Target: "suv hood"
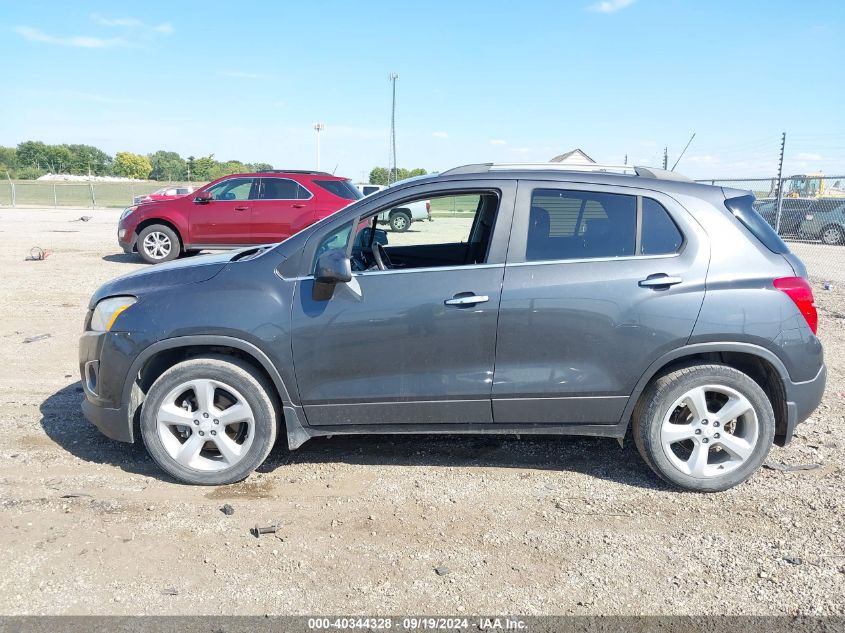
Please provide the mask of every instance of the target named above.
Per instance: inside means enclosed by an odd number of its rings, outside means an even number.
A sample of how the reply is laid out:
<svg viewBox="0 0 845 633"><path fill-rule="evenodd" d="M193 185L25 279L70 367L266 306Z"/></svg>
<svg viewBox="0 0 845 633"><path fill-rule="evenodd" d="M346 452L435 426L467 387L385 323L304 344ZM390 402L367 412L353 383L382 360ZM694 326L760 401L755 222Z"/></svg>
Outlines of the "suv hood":
<svg viewBox="0 0 845 633"><path fill-rule="evenodd" d="M114 279L102 285L91 297L89 308L93 308L101 299L111 296L122 295L136 295L152 290L158 290L163 288L206 281L217 275L240 251L225 253L178 260L164 264L153 265L141 270Z"/></svg>

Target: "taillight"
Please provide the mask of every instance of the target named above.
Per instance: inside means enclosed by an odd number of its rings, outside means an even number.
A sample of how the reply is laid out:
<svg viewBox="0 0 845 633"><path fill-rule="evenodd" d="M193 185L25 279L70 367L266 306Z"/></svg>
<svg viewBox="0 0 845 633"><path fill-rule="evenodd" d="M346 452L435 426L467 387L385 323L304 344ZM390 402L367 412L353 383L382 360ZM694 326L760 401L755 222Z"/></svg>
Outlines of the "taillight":
<svg viewBox="0 0 845 633"><path fill-rule="evenodd" d="M425 204L427 213L430 213L430 209L431 205L429 201L425 201L427 202Z"/></svg>
<svg viewBox="0 0 845 633"><path fill-rule="evenodd" d="M813 334L817 334L818 320L817 311L814 303L814 299L811 287L807 281L800 277L785 277L776 279L773 281L774 287L788 295L798 308L805 319Z"/></svg>

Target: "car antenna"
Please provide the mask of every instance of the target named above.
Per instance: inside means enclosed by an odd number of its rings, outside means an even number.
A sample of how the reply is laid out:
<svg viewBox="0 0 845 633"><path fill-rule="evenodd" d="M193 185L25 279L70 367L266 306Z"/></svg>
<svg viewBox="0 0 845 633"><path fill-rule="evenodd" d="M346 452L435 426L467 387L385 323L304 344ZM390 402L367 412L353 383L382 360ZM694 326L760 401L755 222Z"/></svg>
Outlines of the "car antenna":
<svg viewBox="0 0 845 633"><path fill-rule="evenodd" d="M694 138L695 138L696 133L694 132L686 145L671 169L671 171L674 171L677 165L680 161L689 146Z"/></svg>
<svg viewBox="0 0 845 633"><path fill-rule="evenodd" d="M339 165L340 164L336 164L336 165L333 171L332 170L332 175L334 176Z"/></svg>

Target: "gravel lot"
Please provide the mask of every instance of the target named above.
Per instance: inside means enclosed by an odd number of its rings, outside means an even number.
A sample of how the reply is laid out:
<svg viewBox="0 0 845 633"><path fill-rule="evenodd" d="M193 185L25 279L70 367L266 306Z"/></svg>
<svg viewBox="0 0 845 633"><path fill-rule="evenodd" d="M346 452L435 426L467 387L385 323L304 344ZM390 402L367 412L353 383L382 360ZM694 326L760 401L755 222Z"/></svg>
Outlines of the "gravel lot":
<svg viewBox="0 0 845 633"><path fill-rule="evenodd" d="M845 265L831 265L814 277L830 376L825 402L788 448L772 450L770 463L821 465L815 470L788 472L764 469L748 483L724 494L681 494L662 484L640 460L631 441L565 438L360 437L313 440L293 454L278 446L263 469L241 484L216 488L187 487L165 480L141 447L109 442L82 418L76 360L78 338L88 297L104 280L143 267L139 260L116 253L116 210L0 210L2 312L0 316L0 553L5 571L0 578L0 614L309 614L313 613L734 614L845 614L845 534L843 485L845 408ZM845 250L803 245L798 250L810 263L843 257ZM279 523L279 533L256 539L248 533L252 525ZM54 251L45 262L23 261L34 244ZM821 288L822 280L841 279L830 292ZM48 333L49 339L24 344L25 337ZM227 502L236 512L228 517L219 510ZM90 222L71 221L82 215L94 215Z"/></svg>

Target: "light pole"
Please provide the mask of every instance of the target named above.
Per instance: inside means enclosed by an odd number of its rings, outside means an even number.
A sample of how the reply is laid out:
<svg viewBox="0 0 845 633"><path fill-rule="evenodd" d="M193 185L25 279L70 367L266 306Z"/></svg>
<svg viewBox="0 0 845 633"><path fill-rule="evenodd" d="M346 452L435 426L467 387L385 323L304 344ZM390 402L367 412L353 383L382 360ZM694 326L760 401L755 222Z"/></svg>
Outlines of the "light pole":
<svg viewBox="0 0 845 633"><path fill-rule="evenodd" d="M316 133L316 168L319 172L320 166L320 134L325 128L324 124L319 122L314 124L314 129Z"/></svg>

